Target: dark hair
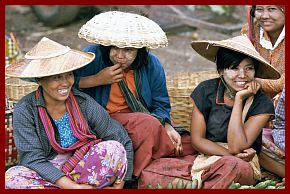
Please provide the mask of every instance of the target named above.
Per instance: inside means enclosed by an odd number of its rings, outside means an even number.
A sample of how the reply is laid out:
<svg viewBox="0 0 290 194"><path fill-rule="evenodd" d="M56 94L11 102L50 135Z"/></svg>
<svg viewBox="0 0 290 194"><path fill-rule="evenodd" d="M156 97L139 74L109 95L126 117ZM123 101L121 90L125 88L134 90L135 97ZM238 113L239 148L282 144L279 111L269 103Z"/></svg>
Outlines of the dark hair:
<svg viewBox="0 0 290 194"><path fill-rule="evenodd" d="M254 6L251 6L250 14L252 17L256 17L255 16L256 5L252 5Z"/></svg>
<svg viewBox="0 0 290 194"><path fill-rule="evenodd" d="M220 47L218 50L216 57L217 72L218 70L219 74L221 70L227 69L231 67L237 67L245 58L249 58L253 60L255 71L257 71L259 62L255 59L251 57L236 51L231 50L226 48Z"/></svg>
<svg viewBox="0 0 290 194"><path fill-rule="evenodd" d="M144 47L138 49L136 58L130 66L133 70L138 69L143 66L148 64L148 57L149 51ZM113 65L112 61L110 59L109 54L112 46L106 46L100 45L101 54L103 59L104 63L109 64L111 66Z"/></svg>

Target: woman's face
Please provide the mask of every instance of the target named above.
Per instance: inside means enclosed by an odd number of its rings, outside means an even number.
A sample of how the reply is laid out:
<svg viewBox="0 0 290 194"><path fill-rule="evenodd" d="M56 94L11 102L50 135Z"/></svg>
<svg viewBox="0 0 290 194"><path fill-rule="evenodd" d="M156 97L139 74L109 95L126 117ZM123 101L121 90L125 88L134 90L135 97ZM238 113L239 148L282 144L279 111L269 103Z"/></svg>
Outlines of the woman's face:
<svg viewBox="0 0 290 194"><path fill-rule="evenodd" d="M72 86L74 83L74 77L73 72L67 72L69 73L65 73L51 76L45 77L40 79L39 82L43 89L43 95L46 102L54 103L55 102L61 102L61 101L65 102L65 101L68 97L69 93L71 90Z"/></svg>
<svg viewBox="0 0 290 194"><path fill-rule="evenodd" d="M240 64L236 67L229 67L229 68L222 71L221 74L222 74L224 79L227 84L233 91L237 92L243 90L245 85L246 84L254 80L255 72L254 64L252 59L248 58L243 59Z"/></svg>
<svg viewBox="0 0 290 194"><path fill-rule="evenodd" d="M121 64L121 68L124 70L126 70L134 61L137 55L137 48L120 48L113 46L112 46L110 51L109 56L110 59L114 65L118 63Z"/></svg>
<svg viewBox="0 0 290 194"><path fill-rule="evenodd" d="M280 8L275 5L257 5L256 8L255 13L255 17L264 30L270 33L273 32L281 32L284 26L285 22L285 15L281 10Z"/></svg>

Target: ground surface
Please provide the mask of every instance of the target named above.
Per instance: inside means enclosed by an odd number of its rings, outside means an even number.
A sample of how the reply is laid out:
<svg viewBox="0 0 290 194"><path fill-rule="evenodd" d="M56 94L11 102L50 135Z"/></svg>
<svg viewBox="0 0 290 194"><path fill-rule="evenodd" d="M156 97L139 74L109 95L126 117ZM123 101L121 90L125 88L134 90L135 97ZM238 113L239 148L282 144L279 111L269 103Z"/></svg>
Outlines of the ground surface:
<svg viewBox="0 0 290 194"><path fill-rule="evenodd" d="M80 14L76 20L68 25L55 28L48 27L41 23L32 12L29 6L20 6L15 5L11 6L6 6L5 13L5 33L14 32L16 35L19 41L22 53L26 53L28 51L44 36L45 36L59 42L72 48L81 50L88 44L85 40L78 38L77 34L80 27L96 14L95 10L85 8ZM196 54L191 47L190 43L193 39L193 35L199 39L219 40L229 38L240 34L239 29L231 34L220 33L214 30L204 29L205 28L192 29L182 27L174 33L170 31L166 31L169 42L169 47L152 50L160 59L164 67L165 71L168 75L176 73L189 72L189 73L201 71L211 71L215 70L215 65ZM246 6L236 6L236 11L232 17L218 17L210 13L203 11L192 13L192 17L196 19L203 19L222 26L229 26L246 23ZM170 22L153 17L152 19L158 23L163 27L169 25ZM165 12L168 10L163 6L154 6L154 11ZM276 180L275 177L270 179Z"/></svg>
<svg viewBox="0 0 290 194"><path fill-rule="evenodd" d="M6 33L11 32L15 32L20 44L23 53L27 52L30 49L44 36L45 36L61 43L75 49L82 49L88 44L85 40L78 38L77 33L81 26L96 14L95 10L86 8L81 12L76 20L68 25L55 28L44 26L31 11L29 6L20 6L15 5L11 6L6 6L6 12L5 10L6 20L5 29ZM198 36L199 39L207 39L218 40L231 37L235 35L239 35L239 31L237 31L232 34L219 33L214 30L208 30L200 28L195 30L193 29L185 29L180 27L179 33L167 33L169 44L168 48L161 48L152 51L157 54L163 65L167 74L170 74L182 72L190 72L215 70L215 65L199 56L194 52L190 45L193 33ZM245 6L237 6L234 17L239 19L233 22L233 17L217 17L206 12L205 11L193 12L192 16L196 19L201 19L205 18L214 23L219 23L219 25L228 26L233 25L238 23L242 24L246 22L246 15ZM153 11L164 12L169 11L163 6L153 6ZM163 26L161 27L168 25L168 22L159 18L150 18Z"/></svg>

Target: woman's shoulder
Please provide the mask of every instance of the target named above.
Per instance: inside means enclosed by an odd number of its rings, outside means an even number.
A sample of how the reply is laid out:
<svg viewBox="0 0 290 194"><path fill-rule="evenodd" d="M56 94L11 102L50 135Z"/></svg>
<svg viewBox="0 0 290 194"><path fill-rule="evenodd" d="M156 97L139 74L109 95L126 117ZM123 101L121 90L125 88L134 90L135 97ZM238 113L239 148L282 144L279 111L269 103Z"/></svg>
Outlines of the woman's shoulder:
<svg viewBox="0 0 290 194"><path fill-rule="evenodd" d="M260 90L256 93L254 100L254 103L253 101L254 106L252 106L256 109L266 110L272 112L270 113L274 113L274 105L272 101L269 96L268 96Z"/></svg>
<svg viewBox="0 0 290 194"><path fill-rule="evenodd" d="M73 91L74 96L77 100L79 103L86 102L86 101L90 102L94 102L95 100L90 96L84 92L81 91L76 88L72 88L72 93Z"/></svg>
<svg viewBox="0 0 290 194"><path fill-rule="evenodd" d="M36 96L36 91L34 91L30 93L21 98L15 105L14 108L14 114L15 112L19 112L23 113L27 111L29 109L35 106L36 105L36 101L35 94Z"/></svg>
<svg viewBox="0 0 290 194"><path fill-rule="evenodd" d="M262 103L266 103L272 105L273 105L273 103L269 96L268 96L263 92L260 90L256 93L255 97L255 101L264 104Z"/></svg>
<svg viewBox="0 0 290 194"><path fill-rule="evenodd" d="M196 88L202 88L211 89L215 90L217 88L220 81L220 78L215 78L211 79L205 80L199 83Z"/></svg>
<svg viewBox="0 0 290 194"><path fill-rule="evenodd" d="M98 50L99 52L100 46L101 45L95 44L91 44L87 46L82 50L85 52L91 52L96 53Z"/></svg>
<svg viewBox="0 0 290 194"><path fill-rule="evenodd" d="M100 104L93 98L89 95L75 88L72 89L72 90L75 97L81 109L86 109L95 110L101 108L102 108Z"/></svg>
<svg viewBox="0 0 290 194"><path fill-rule="evenodd" d="M148 54L149 59L150 58L157 59L159 58L153 53L149 51Z"/></svg>
<svg viewBox="0 0 290 194"><path fill-rule="evenodd" d="M274 115L275 112L273 103L269 97L259 90L255 96L254 100L249 110L249 116L259 115L260 114L267 114Z"/></svg>
<svg viewBox="0 0 290 194"><path fill-rule="evenodd" d="M246 23L242 26L241 30L241 34L248 35L248 32L249 28L248 23Z"/></svg>
<svg viewBox="0 0 290 194"><path fill-rule="evenodd" d="M157 65L161 65L161 63L159 59L154 53L150 52L148 52L148 60L150 64Z"/></svg>
<svg viewBox="0 0 290 194"><path fill-rule="evenodd" d="M218 89L218 86L220 82L220 78L214 78L212 79L211 79L203 81L197 85L197 86L193 91L191 95L192 97L197 96L203 96L215 95Z"/></svg>

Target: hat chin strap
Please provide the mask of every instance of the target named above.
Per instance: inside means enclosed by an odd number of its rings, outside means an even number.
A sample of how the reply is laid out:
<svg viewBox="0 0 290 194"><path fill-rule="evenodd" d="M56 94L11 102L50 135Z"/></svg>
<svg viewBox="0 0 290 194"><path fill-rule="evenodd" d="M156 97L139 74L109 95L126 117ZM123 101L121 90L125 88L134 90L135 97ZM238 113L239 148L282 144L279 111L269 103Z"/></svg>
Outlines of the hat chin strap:
<svg viewBox="0 0 290 194"><path fill-rule="evenodd" d="M39 56L32 56L28 55L28 52L25 56L25 58L28 59L33 59L31 60L36 59L36 60L39 59L46 59L55 57L66 54L67 53L71 50L70 47L66 46L65 49L62 50L56 53L50 54L51 55Z"/></svg>
<svg viewBox="0 0 290 194"><path fill-rule="evenodd" d="M222 74L220 77L222 82L226 88L226 94L227 94L229 98L233 100L235 97L235 92L233 91L232 90L227 84L224 79Z"/></svg>

